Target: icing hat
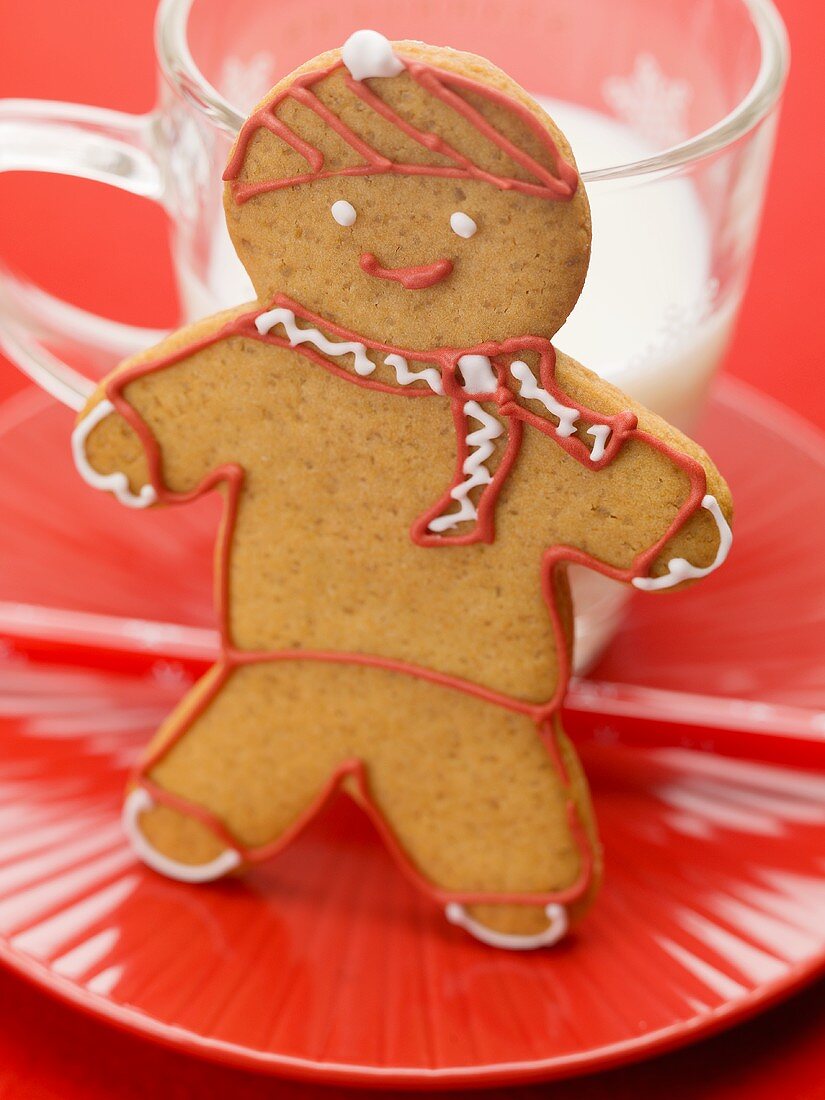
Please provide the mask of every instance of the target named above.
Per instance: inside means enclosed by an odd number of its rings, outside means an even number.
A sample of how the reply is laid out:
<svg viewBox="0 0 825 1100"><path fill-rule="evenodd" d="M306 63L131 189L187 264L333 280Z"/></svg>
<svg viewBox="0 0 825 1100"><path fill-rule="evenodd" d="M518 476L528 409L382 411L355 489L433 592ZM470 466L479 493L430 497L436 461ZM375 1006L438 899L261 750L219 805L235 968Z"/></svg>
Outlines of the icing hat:
<svg viewBox="0 0 825 1100"><path fill-rule="evenodd" d="M457 70L430 63L422 46L407 55L395 53L389 41L375 31L353 33L336 60L325 67L300 70L258 107L244 124L224 175L238 204L260 194L336 176L361 176L391 173L482 180L503 190L512 190L552 201L568 201L576 192L579 174L561 152L548 125L525 103L499 86L475 80ZM265 156L258 155L261 131L280 139L274 149L269 138ZM444 51L430 50L437 58Z"/></svg>

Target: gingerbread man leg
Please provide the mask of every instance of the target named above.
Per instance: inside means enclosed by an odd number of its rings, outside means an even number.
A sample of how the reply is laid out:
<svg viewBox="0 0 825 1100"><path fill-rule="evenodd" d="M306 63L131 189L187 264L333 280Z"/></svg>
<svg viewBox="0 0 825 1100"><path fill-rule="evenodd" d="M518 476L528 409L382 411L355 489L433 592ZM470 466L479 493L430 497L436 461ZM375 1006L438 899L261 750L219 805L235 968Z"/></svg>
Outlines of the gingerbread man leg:
<svg viewBox="0 0 825 1100"><path fill-rule="evenodd" d="M446 917L487 942L519 949L553 942L588 904L595 887L595 837L586 786L572 750L552 724L541 736L532 718L427 679L377 667L298 659L266 660L230 669L216 667L187 697L158 734L126 805L127 825L138 853L159 871L189 881L204 881L229 871L247 855L257 859L285 841L339 779L377 820L387 842L420 886L445 910Z"/></svg>
<svg viewBox="0 0 825 1100"><path fill-rule="evenodd" d="M333 738L310 749L301 736L301 724L310 702L299 693L292 694L283 681L284 667L274 671L265 663L232 668L216 665L179 704L152 741L125 800L123 817L127 833L139 858L161 873L186 882L206 882L224 875L282 838L319 799L341 753Z"/></svg>
<svg viewBox="0 0 825 1100"><path fill-rule="evenodd" d="M528 950L556 943L590 906L598 890L601 873L601 853L587 783L576 753L564 734L558 721L551 720L544 731L545 745L552 744L551 754L557 774L563 777L567 793L568 824L571 838L580 853L578 876L571 885L558 891L560 896L569 895L571 900L550 901L541 907L519 907L495 905L448 905L446 915L450 921L464 928L477 938L494 946L514 950Z"/></svg>
<svg viewBox="0 0 825 1100"><path fill-rule="evenodd" d="M596 890L599 867L598 846L586 784L574 752L559 729L551 726L552 752L531 718L433 683L406 681L407 705L393 712L391 736L364 747L371 800L415 869L443 900L447 918L487 943L516 950L554 943L588 906Z"/></svg>

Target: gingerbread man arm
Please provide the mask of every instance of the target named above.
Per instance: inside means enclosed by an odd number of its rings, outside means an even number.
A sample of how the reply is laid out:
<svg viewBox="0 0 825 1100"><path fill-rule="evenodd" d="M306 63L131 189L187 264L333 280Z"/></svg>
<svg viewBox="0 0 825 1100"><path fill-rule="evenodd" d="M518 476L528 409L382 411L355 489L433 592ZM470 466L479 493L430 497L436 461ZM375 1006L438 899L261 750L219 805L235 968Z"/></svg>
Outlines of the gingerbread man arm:
<svg viewBox="0 0 825 1100"><path fill-rule="evenodd" d="M628 412L637 420L609 461L597 469L586 471L579 460L582 499L589 501L588 523L575 525L568 544L578 554L568 560L578 560L644 591L669 588L703 577L721 564L730 548L732 505L729 489L707 454L695 442L564 354L558 352L554 376L560 391L570 396L575 403L610 418ZM580 421L576 426L580 439L593 438L590 426Z"/></svg>
<svg viewBox="0 0 825 1100"><path fill-rule="evenodd" d="M212 431L204 430L209 414L204 383L208 368L200 353L223 340L229 328L251 310L247 305L214 316L173 333L160 344L125 361L101 383L78 418L72 437L73 458L81 475L92 487L109 492L122 504L135 509L187 499L199 490L217 464L215 433L221 428L218 417Z"/></svg>
<svg viewBox="0 0 825 1100"><path fill-rule="evenodd" d="M151 482L144 451L139 438L106 395L100 386L84 407L72 433L72 452L76 468L86 482L92 487L111 494L124 506L136 509L145 508L157 502L157 491Z"/></svg>

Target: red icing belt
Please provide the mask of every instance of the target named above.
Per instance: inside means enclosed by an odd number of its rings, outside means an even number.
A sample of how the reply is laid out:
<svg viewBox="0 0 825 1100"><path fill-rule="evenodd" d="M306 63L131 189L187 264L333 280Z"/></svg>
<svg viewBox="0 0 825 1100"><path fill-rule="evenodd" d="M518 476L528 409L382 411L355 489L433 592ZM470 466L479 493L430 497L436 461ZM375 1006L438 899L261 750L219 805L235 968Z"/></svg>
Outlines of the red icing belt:
<svg viewBox="0 0 825 1100"><path fill-rule="evenodd" d="M129 383L161 370L229 337L241 337L292 350L352 384L407 398L442 398L429 389L411 389L353 375L304 344L293 347L286 338L259 333L254 323L261 309L241 314L214 333L171 354L116 374L105 386L106 396L140 438L146 457L150 480L160 503L185 503L225 483L227 494L219 540L217 602L222 649L213 684L182 724L141 764L134 778L160 802L198 819L246 861L264 860L282 849L308 822L347 775L354 779L364 805L408 877L440 903L451 901L467 904L569 904L586 893L593 874L593 851L573 799L557 740L557 715L570 675L570 651L554 593L557 570L568 562L582 565L625 583L646 574L665 545L700 507L706 486L705 470L698 462L638 428L635 414L625 411L611 417L583 407L562 393L555 382L555 352L550 341L536 337L517 338L467 349L438 349L417 353L364 339L307 311L284 295L277 295L269 307L289 308L301 320L377 352L394 354L434 365L440 371L444 395L451 402L459 450L454 480L437 503L411 525L412 541L429 548L494 541L494 504L519 452L524 420L552 439L577 461L596 471L612 462L625 440L637 439L660 451L687 475L690 494L663 535L625 570L608 565L570 546L555 546L544 552L540 578L558 652L558 683L551 699L539 705L516 699L455 676L384 657L363 654L317 651L252 652L237 649L231 641L228 599L229 556L244 471L235 463L216 468L188 493L172 493L163 483L161 450L150 429L123 394ZM319 796L289 831L272 844L245 850L211 812L155 785L146 775L206 709L233 669L254 663L291 660L317 661L373 667L412 676L471 695L532 719L567 791L567 815L581 857L578 879L566 889L541 893L444 890L427 881L413 865L371 797L362 761L343 761ZM427 526L453 499L450 491L461 483L464 462L468 454L465 406L467 400L494 402L509 424L509 440L491 482L484 487L472 529L460 535L435 534ZM576 436L558 436L555 423L521 406L508 383L507 366L514 356L527 350L538 354L541 385L547 392L578 412L583 420L610 427L610 438L601 458L593 462L585 444ZM489 357L498 380L495 391L467 394L458 376L458 360L467 353Z"/></svg>

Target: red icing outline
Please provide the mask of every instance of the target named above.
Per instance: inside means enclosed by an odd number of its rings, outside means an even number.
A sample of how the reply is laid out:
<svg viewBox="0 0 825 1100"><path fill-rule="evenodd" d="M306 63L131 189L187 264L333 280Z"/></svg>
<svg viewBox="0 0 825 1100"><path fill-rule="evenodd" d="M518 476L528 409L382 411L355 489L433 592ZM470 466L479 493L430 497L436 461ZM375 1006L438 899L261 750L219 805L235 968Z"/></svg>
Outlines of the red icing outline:
<svg viewBox="0 0 825 1100"><path fill-rule="evenodd" d="M370 818L390 854L412 885L443 905L453 901L463 904L568 904L582 896L592 879L593 853L573 800L567 802L566 811L571 832L581 855L580 869L576 880L566 888L538 895L521 892L465 891L442 889L428 880L412 862L389 824L372 798L365 763L357 758L341 761L311 804L274 842L254 848L241 846L219 818L207 809L157 785L146 775L207 708L223 687L232 671L245 665L275 661L308 660L382 667L422 678L476 695L520 713L532 714L540 709L466 682L398 661L333 652L303 651L255 654L233 651L225 654L217 666L218 675L181 727L144 762L134 776L134 781L147 790L154 801L200 821L227 847L236 851L245 863L263 862L277 856L305 829L349 777L355 779L359 803ZM551 719L540 722L539 733L564 784L569 783L558 749Z"/></svg>
<svg viewBox="0 0 825 1100"><path fill-rule="evenodd" d="M442 259L427 265L418 265L407 267L388 268L382 267L373 253L363 253L359 260L359 265L364 272L370 276L400 283L406 290L426 289L436 285L445 279L453 271L453 262L447 259Z"/></svg>
<svg viewBox="0 0 825 1100"><path fill-rule="evenodd" d="M407 136L435 154L453 161L453 165L436 165L393 162L376 151L350 129L311 90L314 85L345 65L340 60L323 70L312 71L295 77L272 101L255 111L244 123L222 179L230 183L233 200L239 205L258 195L320 179L389 173L483 180L503 190L514 190L551 201L569 201L577 191L578 175L574 166L564 158L546 128L527 106L500 90L454 72L443 70L414 59L401 57L408 74L425 90L461 115L482 135L538 180L533 182L487 172L435 134L420 131L386 104L366 83L347 75L344 81L351 92ZM324 171L324 155L276 117L275 111L288 97L312 110L362 158L362 164ZM295 176L254 182L238 181L251 137L262 126L277 135L307 162L309 171ZM500 104L519 117L546 148L556 166L556 175L494 128L478 111L453 89L463 89Z"/></svg>
<svg viewBox="0 0 825 1100"><path fill-rule="evenodd" d="M248 863L272 857L300 832L347 776L355 776L360 800L407 877L440 904L453 901L465 904L569 904L583 896L592 881L594 854L572 797L567 798L568 819L581 859L578 879L564 890L535 893L515 893L446 891L429 882L412 864L371 796L363 762L343 761L316 800L290 829L272 844L246 850L209 811L157 786L146 775L202 713L235 667L267 661L308 660L369 666L421 678L532 718L569 795L569 782L558 750L555 721L570 675L570 646L553 592L558 568L577 563L625 583L646 573L664 546L700 507L707 483L702 464L636 427L636 416L629 411L610 416L583 407L563 393L555 381L555 351L550 341L536 337L516 338L466 349L442 348L429 351L413 351L371 341L317 316L284 295L276 295L269 307L236 316L215 333L159 359L135 366L114 376L103 386L107 397L139 437L145 451L150 479L159 503L186 503L224 483L228 490L219 536L216 599L222 648L215 684L181 725L135 771L132 781L145 787L156 800L199 819ZM525 420L594 472L611 463L626 439L641 440L669 458L686 473L690 484L689 496L663 535L625 570L610 566L574 547L558 546L546 550L541 565L541 584L557 647L558 681L552 697L543 704L528 703L452 675L379 656L323 651L252 652L235 649L230 637L228 593L230 545L244 473L237 464L227 464L209 473L192 491L173 493L163 484L161 451L149 427L122 394L130 382L172 365L226 338L239 336L290 349L289 340L258 332L254 318L274 307L288 308L305 323L376 351L401 355L406 359L435 365L440 370L445 398L451 402L458 443L456 474L445 494L411 525L411 539L420 546L437 547L493 541L495 502L519 452ZM463 462L468 455L465 404L469 400L495 402L509 429L509 438L498 468L478 501L476 522L469 531L453 536L428 531L428 523L452 501L451 490L463 481ZM561 403L576 409L583 420L611 427L603 458L593 463L586 445L576 437L558 437L553 422L523 407L508 385L508 363L527 350L539 355L541 385ZM303 343L291 349L353 384L409 398L440 397L431 390L389 385L346 371ZM487 355L495 367L496 390L468 395L460 384L458 360L465 354Z"/></svg>
<svg viewBox="0 0 825 1100"><path fill-rule="evenodd" d="M164 357L120 373L104 386L107 397L140 438L158 503L183 503L226 483L226 500L218 542L217 606L223 654L212 685L193 710L135 772L134 781L144 786L155 800L199 819L225 844L250 862L269 858L289 844L347 777L354 778L360 801L409 880L441 904L570 904L585 894L593 878L594 854L574 802L557 742L557 713L570 676L569 642L555 598L556 571L568 563L582 564L623 582L645 574L663 547L700 506L706 485L702 465L638 429L635 415L626 411L610 417L581 406L562 393L555 380L555 351L548 339L526 337L464 349L444 348L419 353L370 341L312 314L282 294L276 296L269 308L285 307L304 322L376 351L435 366L440 372L445 399L450 401L457 441L456 473L441 498L413 522L410 534L416 544L431 548L493 541L495 503L519 453L525 421L551 438L572 457L595 472L611 463L625 441L634 437L653 446L683 469L690 481L689 497L661 538L623 571L598 561L574 547L554 546L543 555L540 578L557 648L558 680L552 699L539 705L518 700L458 677L378 656L319 651L245 652L235 648L230 637L228 589L230 546L245 471L233 463L212 471L190 493L173 493L163 485L161 450L148 427L122 394L129 382L169 366L221 340L238 335L275 346L291 347L287 338L259 334L254 322L260 310L239 315L214 334ZM311 660L367 666L418 677L532 718L568 794L567 814L581 860L577 880L565 889L540 893L443 890L430 882L415 868L371 797L364 762L357 760L342 761L314 802L279 839L254 850L243 848L214 814L153 784L147 773L185 733L221 689L233 669L249 664L285 660ZM237 204L260 194L324 178L390 173L479 179L498 187L554 201L567 201L577 192L578 174L561 154L542 122L525 106L499 90L410 58L403 60L409 76L425 90L462 116L483 136L534 177L537 183L485 172L436 134L421 132L394 111L366 83L345 75L346 87L377 114L432 153L453 162L449 165L394 163L370 147L317 98L312 86L343 66L340 60L327 69L303 74L245 122L224 175ZM476 520L460 534L432 533L428 525L454 502L451 491L464 481L463 465L468 456L466 403L471 400L496 404L508 428L508 439L496 470L476 501ZM580 419L610 428L604 455L595 463L587 446L577 436L559 437L554 422L528 409L510 387L509 363L529 350L538 355L540 384L556 401L576 409ZM312 110L362 158L363 164L325 171L323 155L273 113L287 97ZM238 180L252 135L261 127L270 130L307 162L308 172L288 178L247 183ZM499 103L518 116L551 154L556 176L497 130L455 90L465 90ZM381 269L375 257L365 253L360 266L370 274L395 280L411 290L433 285L453 269L449 261L400 269ZM427 388L396 386L352 374L304 343L293 349L333 374L359 386L411 398L439 396ZM459 361L464 354L486 355L495 371L496 387L491 392L466 393L461 383Z"/></svg>

